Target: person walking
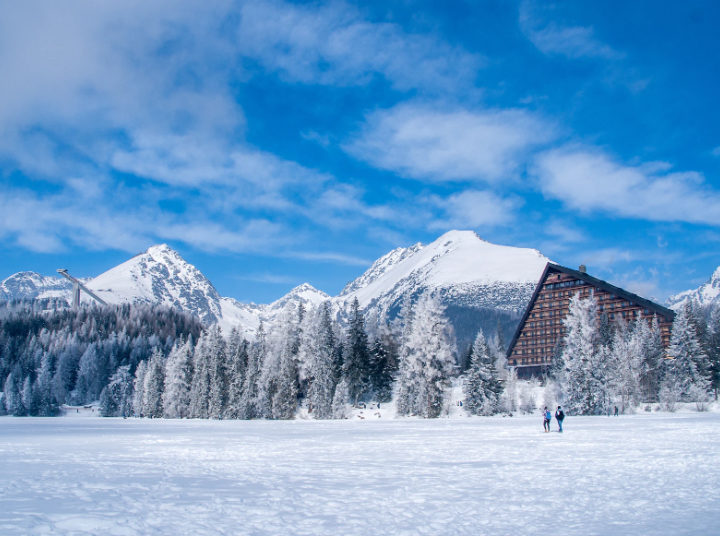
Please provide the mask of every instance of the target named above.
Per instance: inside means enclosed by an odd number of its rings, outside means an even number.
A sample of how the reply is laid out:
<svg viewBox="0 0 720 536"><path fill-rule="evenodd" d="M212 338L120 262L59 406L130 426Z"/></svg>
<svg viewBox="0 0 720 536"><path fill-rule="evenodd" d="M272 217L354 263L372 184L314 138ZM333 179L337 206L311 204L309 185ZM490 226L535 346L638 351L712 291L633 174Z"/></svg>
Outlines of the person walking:
<svg viewBox="0 0 720 536"><path fill-rule="evenodd" d="M614 406L614 416L619 416L619 410L617 406Z"/></svg>
<svg viewBox="0 0 720 536"><path fill-rule="evenodd" d="M565 415L560 405L558 407L555 413L555 417L558 423L559 428L559 432L562 433L563 431L563 421L565 417Z"/></svg>
<svg viewBox="0 0 720 536"><path fill-rule="evenodd" d="M550 432L550 426L552 415L550 410L546 407L544 408L543 415L543 423L544 431L546 432Z"/></svg>

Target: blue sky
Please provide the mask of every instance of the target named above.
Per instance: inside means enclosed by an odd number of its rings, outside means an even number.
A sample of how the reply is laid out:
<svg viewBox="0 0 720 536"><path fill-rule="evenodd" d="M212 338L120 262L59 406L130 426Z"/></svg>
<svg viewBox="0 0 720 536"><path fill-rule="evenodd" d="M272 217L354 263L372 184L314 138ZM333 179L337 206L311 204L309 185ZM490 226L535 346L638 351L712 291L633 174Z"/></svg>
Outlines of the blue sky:
<svg viewBox="0 0 720 536"><path fill-rule="evenodd" d="M266 303L305 281L333 295L389 249L432 240L448 229L471 229L492 242L534 248L564 265L588 264L589 272L657 300L705 281L720 263L720 38L720 5L716 2L401 2L325 3L189 1L137 2L3 2L0 10L0 278L25 269L49 274L64 266L80 277L96 275L155 243L167 242L207 275L223 295Z"/></svg>

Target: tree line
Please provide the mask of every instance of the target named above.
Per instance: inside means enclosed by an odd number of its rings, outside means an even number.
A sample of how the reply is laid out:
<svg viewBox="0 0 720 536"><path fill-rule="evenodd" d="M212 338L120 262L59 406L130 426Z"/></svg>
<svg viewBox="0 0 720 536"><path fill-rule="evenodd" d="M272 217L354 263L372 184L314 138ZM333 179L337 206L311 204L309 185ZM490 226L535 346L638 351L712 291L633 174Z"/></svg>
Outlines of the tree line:
<svg viewBox="0 0 720 536"><path fill-rule="evenodd" d="M459 360L454 333L439 299L429 294L404 302L397 318L389 324L368 325L356 299L342 325L328 302L308 311L301 305L288 307L276 322L260 325L252 340L236 329L225 335L216 327L203 327L195 317L162 306L132 305L45 310L29 303L0 308L0 410L15 415L55 415L62 404L88 404L98 402L103 415L178 418L253 419L293 419L301 409L315 419L346 418L349 406L369 402L386 403L393 399L398 414L432 418L447 413L452 382L459 381L463 390L465 411L479 416L518 410L518 383L514 371L506 366L504 347L497 334L489 339L481 330L464 358ZM676 316L669 351L663 347L657 321L611 322L598 312L596 299L574 297L565 324L566 333L546 381L572 413L602 414L615 404L628 411L642 402L660 402L670 410L681 400L704 404L718 385L719 312L687 307ZM535 405L530 396L526 402L519 403L531 412Z"/></svg>

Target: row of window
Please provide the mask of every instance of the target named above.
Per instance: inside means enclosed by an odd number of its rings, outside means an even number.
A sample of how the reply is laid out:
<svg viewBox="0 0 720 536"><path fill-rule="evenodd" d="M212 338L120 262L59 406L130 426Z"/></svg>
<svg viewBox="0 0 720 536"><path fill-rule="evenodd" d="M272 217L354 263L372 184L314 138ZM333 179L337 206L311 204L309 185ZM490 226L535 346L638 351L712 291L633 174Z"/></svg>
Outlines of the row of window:
<svg viewBox="0 0 720 536"><path fill-rule="evenodd" d="M570 280L554 283L550 283L545 285L545 289L554 289L565 288L584 285L587 284L581 280Z"/></svg>

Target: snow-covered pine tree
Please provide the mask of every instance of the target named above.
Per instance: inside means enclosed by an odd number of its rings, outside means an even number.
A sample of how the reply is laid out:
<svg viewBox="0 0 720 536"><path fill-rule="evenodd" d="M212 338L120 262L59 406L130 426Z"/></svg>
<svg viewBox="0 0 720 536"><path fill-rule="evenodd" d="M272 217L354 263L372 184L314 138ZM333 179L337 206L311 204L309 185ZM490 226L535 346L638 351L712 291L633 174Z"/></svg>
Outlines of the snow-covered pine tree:
<svg viewBox="0 0 720 536"><path fill-rule="evenodd" d="M192 336L186 341L179 341L172 349L165 363L165 389L163 395L163 415L167 418L188 418L190 408L190 392L192 380L192 363L193 349Z"/></svg>
<svg viewBox="0 0 720 536"><path fill-rule="evenodd" d="M705 372L707 368L703 369L702 364L707 362L707 357L704 353L696 335L694 323L691 318L691 311L689 307L683 307L677 314L673 323L669 352L671 359L666 360L666 368L660 391L660 399L667 409L672 410L678 401L693 402L704 402L709 395L710 387L710 382Z"/></svg>
<svg viewBox="0 0 720 536"><path fill-rule="evenodd" d="M337 350L334 328L331 316L329 302L323 302L318 311L312 337L311 336L312 346L308 356L310 360L308 375L308 408L315 419L328 419L332 417L332 404L336 383L335 358Z"/></svg>
<svg viewBox="0 0 720 536"><path fill-rule="evenodd" d="M240 404L239 417L243 419L254 419L261 415L258 407L259 395L259 383L261 368L265 360L267 349L267 339L263 323L261 322L256 334L256 337L248 353L247 365Z"/></svg>
<svg viewBox="0 0 720 536"><path fill-rule="evenodd" d="M642 351L642 359L640 375L641 397L644 402L657 402L663 370L663 363L665 355L665 349L662 342L661 332L657 316L654 316L652 321L649 325L645 324L647 332L643 326L643 332L641 337L644 341L644 347Z"/></svg>
<svg viewBox="0 0 720 536"><path fill-rule="evenodd" d="M242 418L242 398L245 379L245 375L248 364L248 360L249 342L237 333L236 336L231 335L228 351L229 358L228 373L228 401L227 416L231 419L237 419Z"/></svg>
<svg viewBox="0 0 720 536"><path fill-rule="evenodd" d="M275 386L271 401L273 419L292 419L295 415L298 405L299 382L298 359L302 338L303 322L305 311L303 305L299 304L297 310L287 318L279 346L279 357L274 377L275 381Z"/></svg>
<svg viewBox="0 0 720 536"><path fill-rule="evenodd" d="M344 377L336 386L332 404L332 419L348 419L348 410L347 406L350 398L350 393L347 380Z"/></svg>
<svg viewBox="0 0 720 536"><path fill-rule="evenodd" d="M226 409L227 391L226 350L226 343L218 326L216 326L209 331L208 347L209 359L209 382L208 417L217 419L222 418Z"/></svg>
<svg viewBox="0 0 720 536"><path fill-rule="evenodd" d="M90 343L80 358L77 381L73 396L74 401L79 404L83 404L97 400L100 391L102 387L99 383L100 379L100 371L98 365L98 354L95 343Z"/></svg>
<svg viewBox="0 0 720 536"><path fill-rule="evenodd" d="M436 297L426 292L418 301L415 307L410 330L403 342L399 372L397 394L397 407L400 415L414 415L431 418L438 417L443 410L449 386L449 380L455 365L455 349L453 328L444 314L444 308Z"/></svg>
<svg viewBox="0 0 720 536"><path fill-rule="evenodd" d="M608 380L605 364L601 362L606 353L600 351L598 325L597 302L593 295L583 299L579 293L571 298L569 312L563 321L566 331L561 358L564 369L561 374L561 384L566 398L565 405L570 413L588 415L601 414L605 411L607 402L603 394Z"/></svg>
<svg viewBox="0 0 720 536"><path fill-rule="evenodd" d="M632 410L640 401L641 396L640 379L646 341L649 331L646 320L639 318L630 326L622 318L617 321L610 353L611 357L609 361L610 366L607 376L611 378L611 383L615 400L618 404L622 413ZM605 407L609 410L612 401L608 400ZM605 360L601 359L600 364L606 364Z"/></svg>
<svg viewBox="0 0 720 536"><path fill-rule="evenodd" d="M209 418L210 381L210 373L211 361L210 350L211 344L209 340L210 334L206 331L200 337L194 349L192 362L193 374L190 393L190 403L189 416L192 418Z"/></svg>
<svg viewBox="0 0 720 536"><path fill-rule="evenodd" d="M102 416L109 417L114 417L118 416L127 417L132 415L133 399L133 378L129 371L130 366L128 365L118 367L114 374L112 375L108 384L103 390L100 397L100 411Z"/></svg>
<svg viewBox="0 0 720 536"><path fill-rule="evenodd" d="M390 340L389 333L382 337L378 337L373 343L370 350L370 381L371 389L374 394L374 398L379 402L389 402L392 397L394 379L397 372L397 351L396 344Z"/></svg>
<svg viewBox="0 0 720 536"><path fill-rule="evenodd" d="M500 397L502 390L495 364L496 357L492 354L482 331L479 331L472 346L470 354L470 364L463 385L465 397L465 407L472 415L493 415L498 411Z"/></svg>
<svg viewBox="0 0 720 536"><path fill-rule="evenodd" d="M357 297L352 303L346 341L344 347L342 376L346 378L351 400L355 404L370 394L370 354L364 319Z"/></svg>
<svg viewBox="0 0 720 536"><path fill-rule="evenodd" d="M163 416L163 407L162 402L164 387L164 372L165 366L163 352L157 347L148 362L144 380L143 413L145 417L154 418L159 418Z"/></svg>
<svg viewBox="0 0 720 536"><path fill-rule="evenodd" d="M714 304L709 316L708 335L708 354L711 386L714 392L714 397L717 401L720 388L720 304Z"/></svg>
<svg viewBox="0 0 720 536"><path fill-rule="evenodd" d="M146 361L141 361L138 365L135 372L133 391L133 409L135 416L142 417L144 409L145 387L145 378L147 370L147 365Z"/></svg>

